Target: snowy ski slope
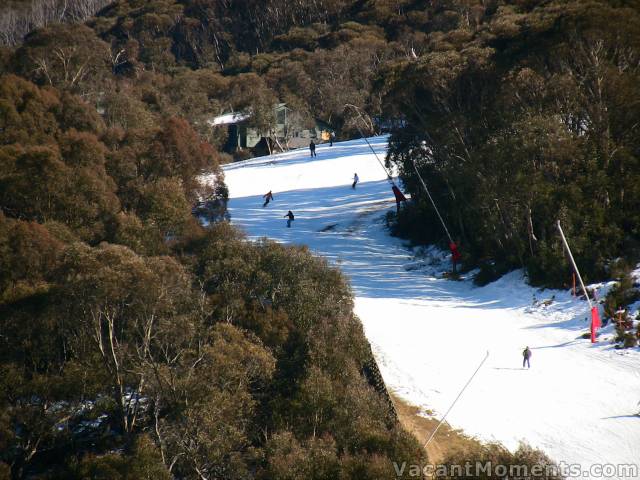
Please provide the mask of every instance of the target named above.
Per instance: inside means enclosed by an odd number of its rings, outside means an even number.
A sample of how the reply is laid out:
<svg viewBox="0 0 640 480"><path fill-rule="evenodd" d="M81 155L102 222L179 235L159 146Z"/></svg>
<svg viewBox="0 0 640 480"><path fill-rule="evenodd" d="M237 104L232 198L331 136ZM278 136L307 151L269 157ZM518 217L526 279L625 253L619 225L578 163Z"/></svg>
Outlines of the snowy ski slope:
<svg viewBox="0 0 640 480"><path fill-rule="evenodd" d="M350 278L355 297L355 309L363 324L388 387L410 403L433 411L437 418L444 413L488 349L491 357L448 417L449 423L485 440L497 440L514 449L522 439L546 451L555 461L581 465L586 478L598 478L597 464L640 464L640 419L637 402L640 398L640 351L617 351L606 341L593 346L578 336L586 330L587 303L572 299L567 291L539 291L527 286L517 271L486 287L474 287L470 281L448 281L437 277L438 266L417 259L402 241L389 236L384 225L384 213L396 207L385 174L363 140L317 146L317 158L311 159L307 148L229 165L224 169L231 199L229 205L232 222L243 229L250 238L268 237L281 242L305 244L337 266ZM532 349L531 370L523 370L521 352L527 344ZM383 159L386 147L386 138L377 137L370 140ZM271 189L276 200L262 209L262 195ZM286 228L285 215L290 208L296 216L292 228ZM352 191L351 182L356 171L361 183ZM610 473L607 478L620 478L620 474ZM548 306L541 302L556 297Z"/></svg>

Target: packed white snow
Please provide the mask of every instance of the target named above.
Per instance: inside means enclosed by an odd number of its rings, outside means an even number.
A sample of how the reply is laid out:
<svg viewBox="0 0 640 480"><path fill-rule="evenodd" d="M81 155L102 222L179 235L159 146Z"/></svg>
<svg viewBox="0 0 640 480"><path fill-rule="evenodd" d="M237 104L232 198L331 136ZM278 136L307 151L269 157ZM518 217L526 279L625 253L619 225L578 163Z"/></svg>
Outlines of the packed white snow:
<svg viewBox="0 0 640 480"><path fill-rule="evenodd" d="M599 465L640 464L640 418L638 414L640 395L640 353L637 349L617 351L610 342L612 327L607 327L596 345L581 337L588 329L588 308L586 302L573 298L569 292L529 288L521 272L514 272L485 287L477 287L469 280L453 281L440 278L438 261L448 257L432 249L429 256L421 259L402 241L389 235L383 216L396 205L384 171L363 140L317 146L317 158L310 158L307 148L229 165L224 169L230 193L229 209L232 223L242 228L250 238L268 237L281 242L305 244L340 268L349 277L355 296L355 311L361 319L388 388L405 400L441 418L488 350L490 357L446 419L452 425L484 440L497 440L514 450L521 440L542 449L557 462L580 466L585 478L599 478ZM369 140L383 160L386 150L386 137L377 137ZM522 350L528 345L533 352L530 369L522 369ZM289 209L296 215L291 228L286 228L285 215ZM275 200L263 208L263 195L271 189ZM624 475L605 466L605 477L620 478ZM361 182L352 190L353 173L358 173ZM608 287L602 284L601 296Z"/></svg>

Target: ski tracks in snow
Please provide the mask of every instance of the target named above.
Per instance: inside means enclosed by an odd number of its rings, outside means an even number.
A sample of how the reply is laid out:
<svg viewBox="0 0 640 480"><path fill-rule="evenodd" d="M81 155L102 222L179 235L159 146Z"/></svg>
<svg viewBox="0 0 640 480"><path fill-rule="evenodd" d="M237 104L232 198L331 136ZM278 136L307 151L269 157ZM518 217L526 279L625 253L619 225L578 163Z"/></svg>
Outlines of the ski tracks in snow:
<svg viewBox="0 0 640 480"><path fill-rule="evenodd" d="M526 285L521 272L514 272L483 288L474 287L469 280L458 282L437 278L442 254L431 250L431 258L417 259L401 240L388 236L383 216L396 206L384 173L365 143L359 140L318 146L316 159L309 159L307 148L225 166L225 174L230 193L229 208L232 222L246 231L249 238L268 237L281 242L306 245L338 266L350 279L355 297L355 311L363 324L387 386L406 401L440 416L445 412L488 349L492 355L448 417L447 422L485 440L498 440L513 449L523 440L546 451L555 461L581 465L584 470L595 464L640 463L640 419L638 415L640 351L619 351L604 342L594 345L580 336L586 331L587 305L562 291L540 291ZM521 351L528 345L532 350L531 369L523 370ZM386 153L386 137L376 137L370 141L380 156ZM287 230L283 216L290 208L297 217L292 227ZM275 199L267 208L262 208L262 195L272 189ZM350 188L354 171L361 179L355 190Z"/></svg>

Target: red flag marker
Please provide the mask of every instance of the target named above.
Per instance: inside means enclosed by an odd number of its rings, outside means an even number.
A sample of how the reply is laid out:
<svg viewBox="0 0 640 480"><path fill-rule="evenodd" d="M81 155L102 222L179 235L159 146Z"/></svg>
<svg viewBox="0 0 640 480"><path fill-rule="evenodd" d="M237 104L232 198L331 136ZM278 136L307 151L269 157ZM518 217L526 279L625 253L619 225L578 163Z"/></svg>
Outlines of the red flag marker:
<svg viewBox="0 0 640 480"><path fill-rule="evenodd" d="M452 261L455 263L459 262L461 258L461 255L458 250L457 245L453 242L452 241L449 245L451 251L452 257Z"/></svg>
<svg viewBox="0 0 640 480"><path fill-rule="evenodd" d="M599 315L597 306L593 306L591 310L591 315L592 319L591 324L591 343L596 343L597 330L601 327L601 323Z"/></svg>

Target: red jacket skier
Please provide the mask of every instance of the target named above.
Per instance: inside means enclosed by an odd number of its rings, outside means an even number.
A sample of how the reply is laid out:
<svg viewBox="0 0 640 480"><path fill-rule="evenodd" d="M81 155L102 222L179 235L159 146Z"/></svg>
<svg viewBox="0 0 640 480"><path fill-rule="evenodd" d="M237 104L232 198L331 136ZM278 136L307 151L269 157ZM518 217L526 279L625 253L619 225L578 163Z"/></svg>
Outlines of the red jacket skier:
<svg viewBox="0 0 640 480"><path fill-rule="evenodd" d="M392 190L394 194L396 202L397 209L397 213L401 212L400 211L400 203L402 202L406 202L406 198L400 189L394 184L392 186Z"/></svg>

